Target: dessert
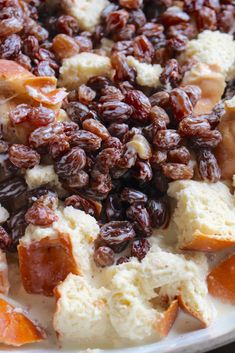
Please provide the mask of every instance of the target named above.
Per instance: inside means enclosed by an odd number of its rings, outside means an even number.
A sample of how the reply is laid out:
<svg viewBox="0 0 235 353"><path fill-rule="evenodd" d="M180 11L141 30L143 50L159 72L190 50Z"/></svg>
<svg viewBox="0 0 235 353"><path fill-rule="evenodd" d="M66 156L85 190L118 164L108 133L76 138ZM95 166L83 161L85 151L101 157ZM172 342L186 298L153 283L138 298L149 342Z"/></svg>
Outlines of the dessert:
<svg viewBox="0 0 235 353"><path fill-rule="evenodd" d="M212 296L234 304L234 284L235 206L234 190L235 166L234 125L235 103L235 6L233 1L115 0L0 0L0 294L0 343L15 346L51 339L55 334L58 341L49 344L50 348L58 344L63 348L71 346L76 349L125 347L156 342L168 335L181 310L189 314L202 329L216 321L216 307L213 303ZM45 322L42 316L43 304L47 310ZM221 255L225 259L218 264Z"/></svg>

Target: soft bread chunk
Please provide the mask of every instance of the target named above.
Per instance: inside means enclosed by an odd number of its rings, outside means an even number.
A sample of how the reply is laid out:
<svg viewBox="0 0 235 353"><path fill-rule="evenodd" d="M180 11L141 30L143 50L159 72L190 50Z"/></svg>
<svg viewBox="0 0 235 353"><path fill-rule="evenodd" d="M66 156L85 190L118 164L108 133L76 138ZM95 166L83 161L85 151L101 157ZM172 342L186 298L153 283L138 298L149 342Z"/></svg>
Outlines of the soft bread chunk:
<svg viewBox="0 0 235 353"><path fill-rule="evenodd" d="M27 169L25 175L25 180L30 190L38 188L47 185L52 188L57 192L59 196L63 197L67 195L67 193L65 189L63 189L62 185L59 180L58 176L56 173L53 165L45 165L41 164L29 169Z"/></svg>
<svg viewBox="0 0 235 353"><path fill-rule="evenodd" d="M78 342L80 347L84 345L84 348L88 343L89 347L92 340L94 346L102 344L107 340L106 334L109 328L109 323L108 306L107 304L109 291L105 287L96 288L90 284L86 278L69 274L65 281L57 287L56 291L57 303L57 308L54 320L54 325L58 334L62 341L71 344Z"/></svg>
<svg viewBox="0 0 235 353"><path fill-rule="evenodd" d="M199 34L197 39L194 39L188 42L187 47L183 55L183 60L188 59L193 59L200 63L204 63L210 65L218 65L222 73L226 77L230 70L234 67L235 63L235 42L232 35L218 31L205 30Z"/></svg>
<svg viewBox="0 0 235 353"><path fill-rule="evenodd" d="M153 244L149 252L141 263L132 257L130 262L115 266L111 266L94 273L95 280L70 274L56 289L57 303L57 308L54 318L54 326L62 343L83 343L92 347L101 347L109 341L110 347L113 342L139 343L143 340L148 341L155 340L167 335L177 315L178 309L178 302L177 297L188 297L187 302L191 315L197 312L197 317L204 326L209 324L214 318L214 310L208 299L205 279L206 275L204 263L196 262L181 255L168 252ZM94 329L89 337L83 331L83 327ZM195 280L195 286L189 284ZM106 342L101 340L106 336ZM100 329L105 330L100 334ZM81 328L81 320L84 326ZM98 337L97 341L93 338Z"/></svg>
<svg viewBox="0 0 235 353"><path fill-rule="evenodd" d="M93 32L95 31L95 27L100 23L100 19L102 12L107 5L109 4L109 0L62 0L62 5L65 10L68 14L73 16L77 19L80 29L87 31Z"/></svg>
<svg viewBox="0 0 235 353"><path fill-rule="evenodd" d="M9 288L8 271L8 267L5 253L3 253L0 249L0 293L6 295L8 294Z"/></svg>
<svg viewBox="0 0 235 353"><path fill-rule="evenodd" d="M132 56L127 56L127 61L128 65L136 70L137 74L136 80L139 85L154 88L158 87L160 84L159 78L162 71L162 67L158 64L151 65L151 64L142 63L140 62Z"/></svg>
<svg viewBox="0 0 235 353"><path fill-rule="evenodd" d="M44 331L36 325L26 316L21 308L16 308L6 301L4 298L0 297L0 343L4 344L18 347L27 344L32 343L39 342L46 338L46 335Z"/></svg>
<svg viewBox="0 0 235 353"><path fill-rule="evenodd" d="M64 280L70 272L77 274L91 273L92 257L93 244L99 232L99 228L95 219L81 211L70 206L60 208L55 212L58 217L58 221L54 222L50 227L44 227L29 225L26 229L25 235L20 241L18 248L21 277L25 290L30 293L40 293L48 296L53 295L53 290L60 281Z"/></svg>
<svg viewBox="0 0 235 353"><path fill-rule="evenodd" d="M183 85L194 85L198 86L201 90L201 97L197 103L194 109L194 114L197 115L210 113L216 104L220 101L224 91L226 85L225 78L217 64L211 65L213 64L207 64L199 62L190 69L185 75L183 81Z"/></svg>
<svg viewBox="0 0 235 353"><path fill-rule="evenodd" d="M225 101L224 106L225 110L225 114L222 118L220 124L219 122L218 128L221 133L223 138L221 142L216 149L215 152L219 165L221 169L221 174L223 179L231 179L235 172L235 95L232 99Z"/></svg>
<svg viewBox="0 0 235 353"><path fill-rule="evenodd" d="M214 183L209 183L197 181L178 181L170 183L168 191L168 195L177 200L177 205L173 214L173 221L176 225L177 229L179 247L183 249L187 249L205 251L217 251L235 245L235 216L234 199L228 187L221 182Z"/></svg>
<svg viewBox="0 0 235 353"><path fill-rule="evenodd" d="M235 255L233 254L213 268L207 277L208 287L210 294L222 300L223 301L235 304Z"/></svg>
<svg viewBox="0 0 235 353"><path fill-rule="evenodd" d="M60 69L60 86L70 89L76 88L81 85L87 83L90 77L102 75L103 76L111 77L113 72L110 59L109 57L96 54L88 52L84 52L63 60L63 63Z"/></svg>

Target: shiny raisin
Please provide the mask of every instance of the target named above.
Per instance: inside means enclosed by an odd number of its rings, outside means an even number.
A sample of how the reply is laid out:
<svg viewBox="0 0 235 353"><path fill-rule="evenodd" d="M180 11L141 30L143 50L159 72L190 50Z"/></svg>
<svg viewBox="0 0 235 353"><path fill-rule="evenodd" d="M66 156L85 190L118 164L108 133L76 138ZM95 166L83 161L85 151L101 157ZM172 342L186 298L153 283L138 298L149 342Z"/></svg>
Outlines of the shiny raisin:
<svg viewBox="0 0 235 353"><path fill-rule="evenodd" d="M34 167L34 166L39 164L40 160L40 155L34 150L24 145L18 144L13 144L9 149L9 158L11 162L12 163L19 168L25 168L25 169Z"/></svg>
<svg viewBox="0 0 235 353"><path fill-rule="evenodd" d="M113 265L115 261L115 258L114 251L110 248L106 246L102 246L95 250L94 255L94 260L95 264L99 267L104 267Z"/></svg>
<svg viewBox="0 0 235 353"><path fill-rule="evenodd" d="M73 147L69 152L64 155L58 160L57 160L55 164L56 172L60 177L64 178L68 178L72 176L76 176L78 171L79 171L85 167L86 163L86 155L83 149L82 149L78 147Z"/></svg>
<svg viewBox="0 0 235 353"><path fill-rule="evenodd" d="M138 239L133 242L131 248L131 256L135 257L140 261L144 259L144 258L147 254L150 249L150 244L148 240L146 239Z"/></svg>
<svg viewBox="0 0 235 353"><path fill-rule="evenodd" d="M166 223L168 219L169 215L168 214L168 206L166 202L162 199L150 199L147 204L147 209L150 216L151 224L152 227L155 228L159 228L163 227Z"/></svg>
<svg viewBox="0 0 235 353"><path fill-rule="evenodd" d="M220 179L221 175L221 172L216 159L213 153L208 149L202 149L197 152L197 160L199 172L203 180L211 182L216 182Z"/></svg>
<svg viewBox="0 0 235 353"><path fill-rule="evenodd" d="M126 221L114 221L107 223L101 227L100 232L100 236L103 241L108 245L117 245L132 239L135 237L135 232L130 222Z"/></svg>

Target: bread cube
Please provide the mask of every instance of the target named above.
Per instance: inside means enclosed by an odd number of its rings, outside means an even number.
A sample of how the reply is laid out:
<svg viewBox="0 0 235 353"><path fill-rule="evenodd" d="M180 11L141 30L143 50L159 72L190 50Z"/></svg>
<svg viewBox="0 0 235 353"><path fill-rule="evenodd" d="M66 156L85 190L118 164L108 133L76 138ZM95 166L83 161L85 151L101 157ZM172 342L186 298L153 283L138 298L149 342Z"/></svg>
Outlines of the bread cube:
<svg viewBox="0 0 235 353"><path fill-rule="evenodd" d="M99 228L95 219L81 211L70 207L62 207L55 212L58 217L58 221L54 222L50 227L44 227L29 225L26 229L24 237L20 239L18 248L21 278L25 289L28 293L43 294L49 296L53 295L53 291L59 282L64 280L69 273L80 274L91 273L91 268L92 251L95 240L99 232Z"/></svg>

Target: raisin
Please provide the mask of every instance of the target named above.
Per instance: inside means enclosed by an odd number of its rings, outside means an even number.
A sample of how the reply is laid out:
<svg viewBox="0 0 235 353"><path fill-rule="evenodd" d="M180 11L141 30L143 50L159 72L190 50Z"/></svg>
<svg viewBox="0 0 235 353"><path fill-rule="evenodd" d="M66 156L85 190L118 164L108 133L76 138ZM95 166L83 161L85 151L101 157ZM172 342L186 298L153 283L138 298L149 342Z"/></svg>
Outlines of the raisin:
<svg viewBox="0 0 235 353"><path fill-rule="evenodd" d="M107 139L110 135L108 131L104 125L100 122L98 120L92 119L86 119L83 123L82 125L83 129L91 132L98 136L103 140Z"/></svg>
<svg viewBox="0 0 235 353"><path fill-rule="evenodd" d="M55 76L55 72L48 61L40 61L42 62L38 63L34 70L34 74L37 76Z"/></svg>
<svg viewBox="0 0 235 353"><path fill-rule="evenodd" d="M150 244L148 240L146 239L138 239L133 242L131 248L131 256L135 257L140 261L144 259L144 258L147 254L150 249Z"/></svg>
<svg viewBox="0 0 235 353"><path fill-rule="evenodd" d="M119 0L120 5L129 9L139 9L143 3L143 0Z"/></svg>
<svg viewBox="0 0 235 353"><path fill-rule="evenodd" d="M118 245L124 242L131 240L135 237L135 232L130 222L126 221L112 221L108 223L107 223L101 227L100 232L100 236L103 241L108 245Z"/></svg>
<svg viewBox="0 0 235 353"><path fill-rule="evenodd" d="M21 8L22 7L18 5L13 3L13 6L5 5L1 8L0 15L1 26L0 31L0 35L1 37L8 36L12 34L20 32L23 28L24 22L23 12Z"/></svg>
<svg viewBox="0 0 235 353"><path fill-rule="evenodd" d="M121 123L129 119L132 113L132 111L131 107L127 104L123 102L117 101L108 101L110 102L106 102L101 105L99 110L101 115L105 122L111 123L112 122L117 122Z"/></svg>
<svg viewBox="0 0 235 353"><path fill-rule="evenodd" d="M55 165L56 171L56 172L60 177L64 178L68 178L72 176L76 176L78 171L79 171L85 167L86 163L86 155L83 149L82 149L78 147L74 147L67 153L60 158L62 159L57 160Z"/></svg>
<svg viewBox="0 0 235 353"><path fill-rule="evenodd" d="M112 182L111 178L109 174L105 174L101 172L100 172L97 168L92 170L92 175L91 186L92 190L98 193L98 194L102 194L106 197L112 188Z"/></svg>
<svg viewBox="0 0 235 353"><path fill-rule="evenodd" d="M101 103L109 101L117 100L122 101L124 98L124 96L119 88L112 86L108 86L101 89L101 96L99 100L100 104Z"/></svg>
<svg viewBox="0 0 235 353"><path fill-rule="evenodd" d="M139 233L144 236L150 236L152 232L151 229L151 225L150 216L147 210L143 205L139 204L132 204L126 211L126 215L128 219L135 222L135 230Z"/></svg>
<svg viewBox="0 0 235 353"><path fill-rule="evenodd" d="M61 60L65 58L71 57L79 53L79 46L76 42L75 39L65 34L59 34L53 38L53 42L52 47L53 52L57 58Z"/></svg>
<svg viewBox="0 0 235 353"><path fill-rule="evenodd" d="M124 263L128 263L130 261L128 257L124 256L120 257L116 262L116 265L120 265Z"/></svg>
<svg viewBox="0 0 235 353"><path fill-rule="evenodd" d="M168 206L166 202L162 199L150 199L147 204L147 209L150 216L151 224L152 227L155 228L159 228L163 227L166 223L168 219L169 215L168 214Z"/></svg>
<svg viewBox="0 0 235 353"><path fill-rule="evenodd" d="M27 186L24 180L24 179L17 177L14 178L0 183L0 202L4 202L7 201L12 200L19 196L25 192L27 188Z"/></svg>
<svg viewBox="0 0 235 353"><path fill-rule="evenodd" d="M130 79L131 81L134 77L133 72L130 68L127 63L126 56L121 52L113 52L111 56L111 60L112 66L115 70L116 71L115 76L115 80L119 81L128 80Z"/></svg>
<svg viewBox="0 0 235 353"><path fill-rule="evenodd" d="M144 204L146 203L148 199L146 195L142 192L131 188L126 188L128 187L124 188L121 194L121 200L130 204L134 204L136 203L141 204L139 203Z"/></svg>
<svg viewBox="0 0 235 353"><path fill-rule="evenodd" d="M54 122L55 118L55 111L51 109L44 107L41 106L39 107L32 108L30 112L29 113L29 120L34 126L38 127L45 126L49 124Z"/></svg>
<svg viewBox="0 0 235 353"><path fill-rule="evenodd" d="M63 124L59 123L55 123L57 124L53 124L46 126L40 127L36 129L30 134L29 139L29 145L33 148L41 148L48 147L50 143L58 142L60 139L64 139L66 137L64 134L64 128Z"/></svg>
<svg viewBox="0 0 235 353"><path fill-rule="evenodd" d="M122 139L125 134L129 131L129 128L127 124L123 123L112 123L108 128L108 130L111 135L120 139Z"/></svg>
<svg viewBox="0 0 235 353"><path fill-rule="evenodd" d="M170 7L170 8L166 10L163 14L161 18L164 25L167 26L175 25L184 22L189 22L190 18L190 16L185 12L180 9L181 8L175 7Z"/></svg>
<svg viewBox="0 0 235 353"><path fill-rule="evenodd" d="M54 222L58 220L58 218L52 210L47 206L45 206L41 203L36 201L28 210L25 215L25 218L26 222L37 226L48 226L52 224Z"/></svg>
<svg viewBox="0 0 235 353"><path fill-rule="evenodd" d="M96 92L89 87L84 84L78 88L78 95L79 101L83 104L87 105L88 104L94 100L96 96Z"/></svg>
<svg viewBox="0 0 235 353"><path fill-rule="evenodd" d="M194 174L193 168L192 166L176 163L164 163L166 164L162 164L162 169L165 176L170 179L175 180L192 179L192 178Z"/></svg>
<svg viewBox="0 0 235 353"><path fill-rule="evenodd" d="M10 250L8 249L11 247L12 241L9 235L5 229L1 226L0 227L0 249L4 251Z"/></svg>
<svg viewBox="0 0 235 353"><path fill-rule="evenodd" d="M181 87L181 88L188 96L190 100L193 107L195 107L196 104L201 97L201 91L200 87L199 87L195 85L188 85L186 86Z"/></svg>
<svg viewBox="0 0 235 353"><path fill-rule="evenodd" d="M133 41L133 45L134 55L139 61L144 62L151 63L154 53L154 49L151 43L146 36L142 35L141 36L137 36Z"/></svg>
<svg viewBox="0 0 235 353"><path fill-rule="evenodd" d="M82 210L88 214L94 217L98 217L100 213L101 209L101 204L85 198L79 195L72 195L65 199L65 206L73 206L74 208Z"/></svg>
<svg viewBox="0 0 235 353"><path fill-rule="evenodd" d="M151 166L149 162L146 162L137 160L135 164L135 166L132 172L133 177L138 180L142 183L144 182L148 182L152 179L153 175Z"/></svg>
<svg viewBox="0 0 235 353"><path fill-rule="evenodd" d="M133 10L129 12L129 20L128 22L135 25L138 29L139 28L143 27L146 22L146 18L144 12L140 9L136 9L138 10Z"/></svg>
<svg viewBox="0 0 235 353"><path fill-rule="evenodd" d="M114 251L110 248L106 246L102 246L95 250L94 255L94 260L95 264L99 267L104 267L113 265L115 261L115 258Z"/></svg>
<svg viewBox="0 0 235 353"><path fill-rule="evenodd" d="M79 170L77 173L77 174L65 179L63 183L63 185L65 188L72 189L72 191L77 189L81 189L88 186L89 182L89 175L83 170Z"/></svg>
<svg viewBox="0 0 235 353"><path fill-rule="evenodd" d="M179 125L179 132L181 136L191 137L195 136L200 137L202 136L210 130L210 125L208 121L202 116L203 117L197 116L199 117L188 117L182 120Z"/></svg>
<svg viewBox="0 0 235 353"><path fill-rule="evenodd" d="M174 149L179 146L182 141L181 137L177 131L172 129L167 129L169 130L163 130L157 131L156 135L154 137L153 143L159 148L161 149L168 150Z"/></svg>
<svg viewBox="0 0 235 353"><path fill-rule="evenodd" d="M137 156L137 154L135 150L131 148L125 148L121 157L117 163L117 165L119 168L123 168L123 169L127 168L128 169L134 166L136 162Z"/></svg>
<svg viewBox="0 0 235 353"><path fill-rule="evenodd" d="M123 212L122 208L122 204L120 199L117 194L110 194L107 199L105 205L105 213L108 221L113 221L120 220L122 217L122 212Z"/></svg>
<svg viewBox="0 0 235 353"><path fill-rule="evenodd" d="M166 162L167 158L167 151L165 151L158 149L160 150L155 151L152 156L150 160L151 167L154 168L158 169L159 165L165 162Z"/></svg>
<svg viewBox="0 0 235 353"><path fill-rule="evenodd" d="M202 179L206 181L213 182L213 183L219 181L221 176L221 172L216 159L213 153L208 149L202 149L197 152L197 160L199 172Z"/></svg>
<svg viewBox="0 0 235 353"><path fill-rule="evenodd" d="M217 23L216 12L212 9L206 6L203 6L197 13L196 18L197 26L200 32L207 29L210 30L215 30L217 27Z"/></svg>
<svg viewBox="0 0 235 353"><path fill-rule="evenodd" d="M114 33L119 31L125 27L127 23L129 16L128 12L125 10L119 10L111 12L110 12L106 18L106 31L109 33Z"/></svg>
<svg viewBox="0 0 235 353"><path fill-rule="evenodd" d="M103 141L102 145L103 149L112 148L118 149L122 149L122 145L121 141L116 137L110 136L104 141Z"/></svg>
<svg viewBox="0 0 235 353"><path fill-rule="evenodd" d="M11 244L11 246L9 250L14 251L16 251L16 248L19 242L19 239L24 236L26 227L28 225L25 220L25 215L26 211L27 210L23 209L19 211L10 216L10 217L7 221L7 228L12 241Z"/></svg>
<svg viewBox="0 0 235 353"><path fill-rule="evenodd" d="M168 115L164 109L156 105L152 107L150 113L150 117L153 122L158 123L162 122L165 123L165 127L166 126L170 123L170 119ZM161 126L160 124L159 126ZM163 124L162 126L164 126Z"/></svg>
<svg viewBox="0 0 235 353"><path fill-rule="evenodd" d="M174 87L176 87L180 82L182 78L180 71L179 65L176 59L172 59L168 60L160 76L160 82L165 85L169 84L169 83Z"/></svg>
<svg viewBox="0 0 235 353"><path fill-rule="evenodd" d="M167 192L168 188L168 181L167 177L163 174L161 170L156 170L155 172L154 170L153 181L153 185L160 193L165 194Z"/></svg>
<svg viewBox="0 0 235 353"><path fill-rule="evenodd" d="M19 53L21 49L21 39L17 34L13 34L9 36L4 40L3 41L0 46L0 57L3 59L14 59Z"/></svg>
<svg viewBox="0 0 235 353"><path fill-rule="evenodd" d="M132 117L133 119L142 123L148 121L149 115L151 109L151 105L147 96L142 92L138 90L128 90L125 97L125 102L130 106L131 106L133 110Z"/></svg>
<svg viewBox="0 0 235 353"><path fill-rule="evenodd" d="M101 145L101 138L94 134L94 133L84 130L78 130L72 136L71 135L70 142L72 146L77 146L83 149L87 152L95 151L99 149Z"/></svg>
<svg viewBox="0 0 235 353"><path fill-rule="evenodd" d="M95 166L94 168L98 169L101 173L106 174L108 174L110 169L114 167L117 163L117 162L120 158L121 154L121 152L119 149L115 148L105 148L99 153L96 159Z"/></svg>
<svg viewBox="0 0 235 353"><path fill-rule="evenodd" d="M190 143L193 148L213 148L217 147L222 140L222 136L220 132L217 130L211 130L213 131L208 130L208 131L203 133L203 136L191 138Z"/></svg>
<svg viewBox="0 0 235 353"><path fill-rule="evenodd" d="M188 164L190 160L190 154L189 150L185 147L184 146L177 149L174 149L168 152L168 161L173 163L177 163Z"/></svg>
<svg viewBox="0 0 235 353"><path fill-rule="evenodd" d="M66 35L72 36L77 34L79 30L78 24L76 19L74 17L67 15L62 15L58 18L57 23L57 28L58 32L68 34Z"/></svg>
<svg viewBox="0 0 235 353"><path fill-rule="evenodd" d="M173 90L172 90L170 94L170 103L172 107L175 119L179 122L185 118L186 117L192 114L193 110L193 106L191 102L189 96L181 89L177 88Z"/></svg>
<svg viewBox="0 0 235 353"><path fill-rule="evenodd" d="M28 120L29 119L29 115L31 112L31 108L29 105L25 104L21 104L17 106L15 106L17 107L10 111L9 116L10 119L12 123L16 125L19 124L20 124Z"/></svg>
<svg viewBox="0 0 235 353"><path fill-rule="evenodd" d="M29 36L24 40L23 45L23 50L25 54L31 58L34 58L35 54L38 52L39 48L39 44L38 39L34 36Z"/></svg>
<svg viewBox="0 0 235 353"><path fill-rule="evenodd" d="M153 94L149 99L152 106L154 106L156 105L164 109L165 108L169 105L169 100L170 96L168 92L164 91L160 91Z"/></svg>
<svg viewBox="0 0 235 353"><path fill-rule="evenodd" d="M34 150L24 145L18 144L13 144L9 149L9 158L11 162L12 163L19 168L25 168L25 169L34 167L34 166L39 164L40 160L40 155Z"/></svg>

